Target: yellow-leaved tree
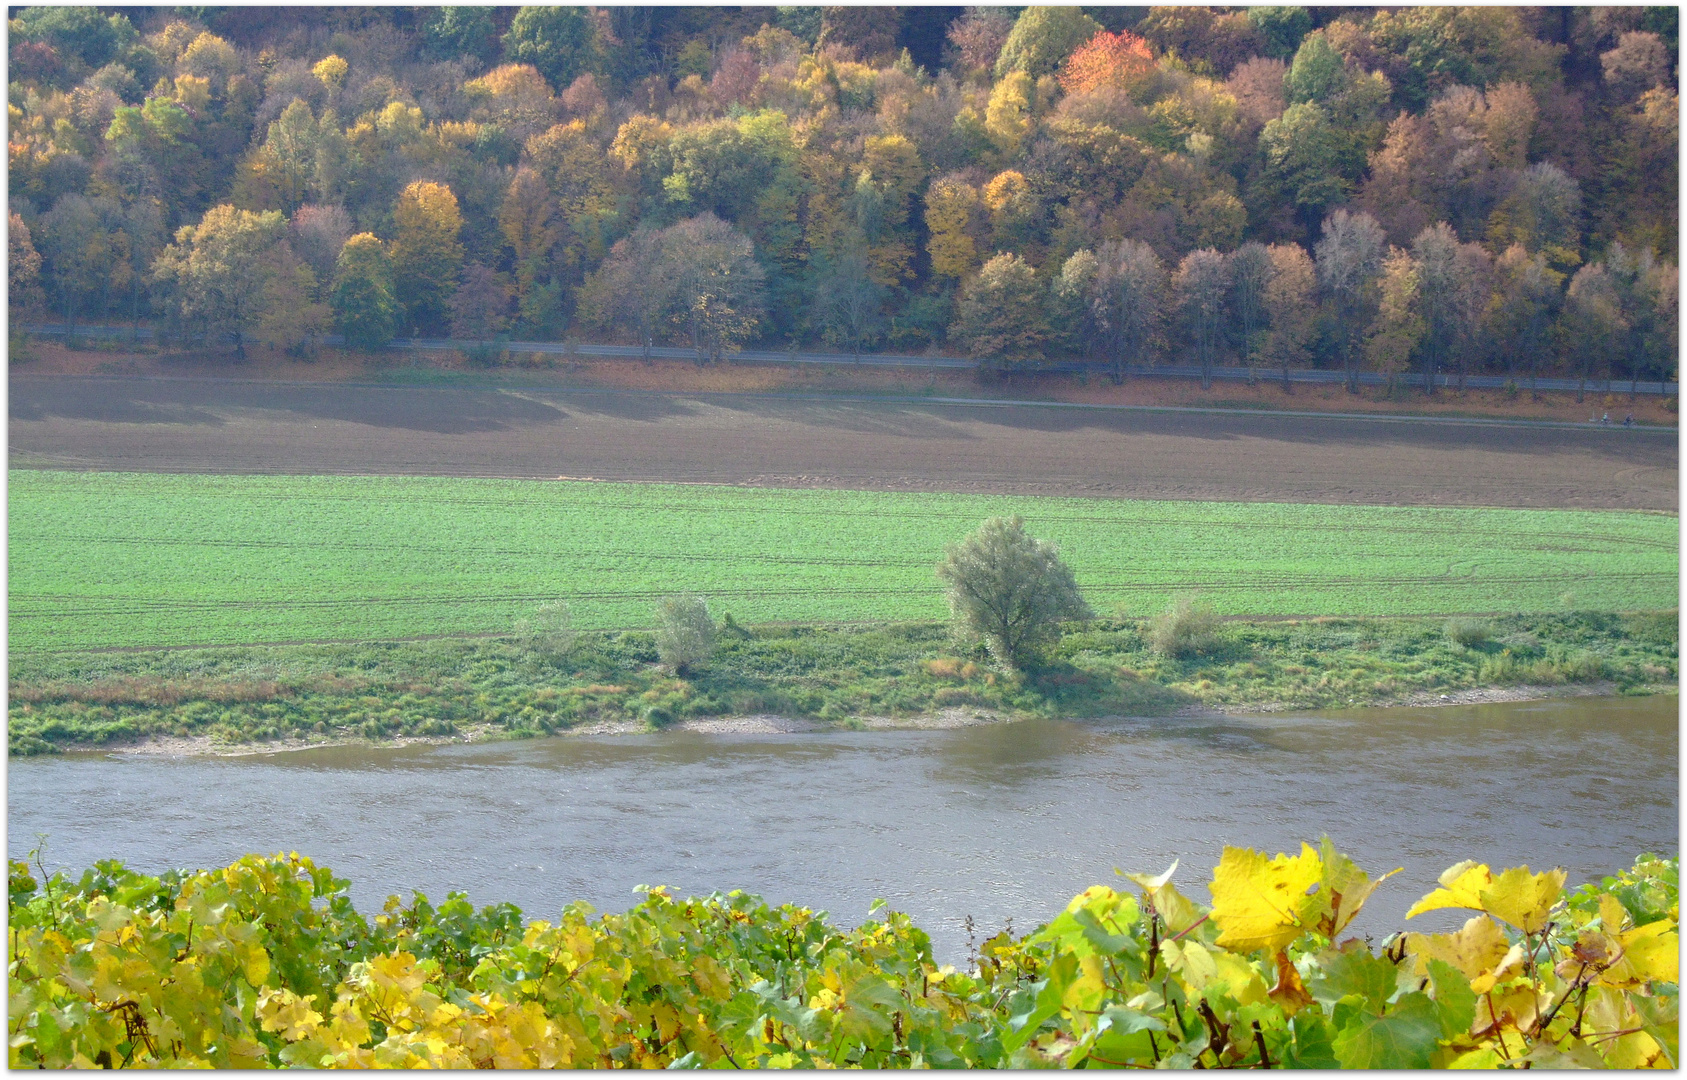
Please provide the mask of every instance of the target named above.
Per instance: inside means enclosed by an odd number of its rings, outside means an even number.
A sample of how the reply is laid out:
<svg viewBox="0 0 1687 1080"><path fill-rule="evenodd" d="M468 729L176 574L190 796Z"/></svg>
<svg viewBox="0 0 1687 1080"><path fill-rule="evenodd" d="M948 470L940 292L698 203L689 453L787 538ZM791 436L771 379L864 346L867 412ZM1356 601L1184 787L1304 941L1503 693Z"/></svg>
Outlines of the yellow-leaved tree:
<svg viewBox="0 0 1687 1080"><path fill-rule="evenodd" d="M413 330L438 330L448 317L447 304L456 287L465 254L460 238L463 222L456 197L446 185L421 180L407 186L398 198L394 210L395 237L389 250L396 297L404 312L403 323Z"/></svg>
<svg viewBox="0 0 1687 1080"><path fill-rule="evenodd" d="M966 277L978 266L979 252L974 236L981 230L982 206L978 190L958 177L944 177L933 182L928 189L925 200L925 220L929 232L928 249L934 274L957 279Z"/></svg>

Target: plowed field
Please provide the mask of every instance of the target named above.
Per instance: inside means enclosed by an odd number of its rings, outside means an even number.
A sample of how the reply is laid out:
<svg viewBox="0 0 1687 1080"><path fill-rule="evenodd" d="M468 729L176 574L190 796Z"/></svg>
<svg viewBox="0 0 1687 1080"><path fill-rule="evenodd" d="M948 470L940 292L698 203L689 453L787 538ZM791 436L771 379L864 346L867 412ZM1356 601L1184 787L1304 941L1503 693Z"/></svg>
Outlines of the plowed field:
<svg viewBox="0 0 1687 1080"><path fill-rule="evenodd" d="M767 396L417 388L221 381L14 377L11 381L10 459L14 467L180 472L568 477L792 487L1342 504L1490 506L1678 510L1678 435L1671 431L1392 421L1319 416L939 404Z"/></svg>

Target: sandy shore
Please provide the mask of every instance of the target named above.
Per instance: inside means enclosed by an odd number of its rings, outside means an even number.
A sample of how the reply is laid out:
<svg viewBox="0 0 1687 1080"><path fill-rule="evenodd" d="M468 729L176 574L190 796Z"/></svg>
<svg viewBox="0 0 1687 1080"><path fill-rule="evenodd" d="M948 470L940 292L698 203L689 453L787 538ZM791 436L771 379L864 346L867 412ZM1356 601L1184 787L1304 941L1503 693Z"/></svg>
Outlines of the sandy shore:
<svg viewBox="0 0 1687 1080"><path fill-rule="evenodd" d="M232 744L213 740L210 736L154 736L133 742L87 749L94 752L149 756L205 756L228 757L258 756L337 746L355 746L393 748L421 745L441 745L512 741L495 725L475 725L448 736L400 736L379 740L330 736L281 738L260 743ZM661 730L717 735L774 734L806 734L852 730L945 730L999 722L1006 718L986 710L968 708L943 710L933 715L909 717L859 717L836 723L766 714L758 715L684 720ZM652 730L639 720L585 723L556 733L556 737L652 734Z"/></svg>
<svg viewBox="0 0 1687 1080"><path fill-rule="evenodd" d="M1273 702L1248 705L1191 705L1175 711L1172 716L1188 717L1239 716L1320 709L1411 707L1415 708L1530 701L1569 698L1616 696L1618 690L1613 682L1603 680L1589 683L1542 685L1521 685L1441 691L1419 691L1400 698L1381 701L1372 700L1310 707ZM1646 688L1653 693L1676 693L1674 685L1658 685Z"/></svg>
<svg viewBox="0 0 1687 1080"><path fill-rule="evenodd" d="M450 736L400 736L376 741L342 737L283 738L260 743L231 744L215 741L208 736L157 736L131 743L88 749L93 752L156 756L206 756L229 757L258 756L336 746L395 748L420 745L442 745L510 741L500 727L474 724ZM836 723L768 714L684 720L662 730L711 735L809 734L853 730L949 730L1002 722L1009 719L989 710L956 707L931 715L907 717L859 717ZM1617 694L1615 683L1604 681L1564 685L1526 685L1417 693L1389 702L1356 702L1349 706L1321 706L1317 708L1429 707L1608 696ZM1197 705L1177 709L1170 717L1190 719L1271 714L1290 711L1312 711L1312 707L1267 703L1247 706ZM557 733L557 737L615 736L653 733L643 722L630 720L583 724ZM1649 687L1655 693L1677 693L1673 684Z"/></svg>

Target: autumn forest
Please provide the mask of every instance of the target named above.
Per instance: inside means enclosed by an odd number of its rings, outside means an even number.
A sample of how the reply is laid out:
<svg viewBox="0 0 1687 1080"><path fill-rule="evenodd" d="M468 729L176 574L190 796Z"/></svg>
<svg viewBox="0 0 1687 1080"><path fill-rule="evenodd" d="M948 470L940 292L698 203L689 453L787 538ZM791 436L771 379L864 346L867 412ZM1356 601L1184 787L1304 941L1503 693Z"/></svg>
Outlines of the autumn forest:
<svg viewBox="0 0 1687 1080"><path fill-rule="evenodd" d="M1672 7L1154 8L92 8L15 8L9 35L9 281L13 320L146 325L166 340L240 354L256 343L310 357L331 333L365 350L408 336L683 344L706 363L746 346L960 353L1014 369L1079 358L1114 370L1160 362L1327 368L1407 379L1434 372L1674 379L1677 343L1677 9Z"/></svg>

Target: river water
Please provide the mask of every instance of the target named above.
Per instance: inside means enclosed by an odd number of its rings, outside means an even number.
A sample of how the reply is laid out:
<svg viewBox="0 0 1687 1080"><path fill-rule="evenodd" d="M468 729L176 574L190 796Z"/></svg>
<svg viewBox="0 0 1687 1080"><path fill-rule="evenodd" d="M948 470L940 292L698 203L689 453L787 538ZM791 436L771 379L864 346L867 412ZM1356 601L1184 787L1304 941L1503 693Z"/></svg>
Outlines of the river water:
<svg viewBox="0 0 1687 1080"><path fill-rule="evenodd" d="M1382 936L1450 863L1469 857L1501 865L1566 866L1573 884L1627 865L1638 852L1679 850L1678 700L1676 696L1331 712L1213 720L1029 721L952 730L765 735L652 734L383 749L341 747L237 758L81 754L10 762L8 852L19 859L46 833L49 867L79 867L114 856L141 870L222 865L247 852L302 851L351 879L358 907L371 912L389 893L466 891L476 903L513 900L531 917L547 917L577 897L607 911L626 908L639 884L666 884L685 894L739 888L827 910L851 926L882 896L932 933L940 959L964 960L968 914L984 937L1011 919L1020 932L1049 918L1087 884L1113 881L1113 867L1156 872L1180 857L1179 883L1199 900L1224 843L1287 851L1326 832L1366 870L1406 869L1374 896L1356 928Z"/></svg>

